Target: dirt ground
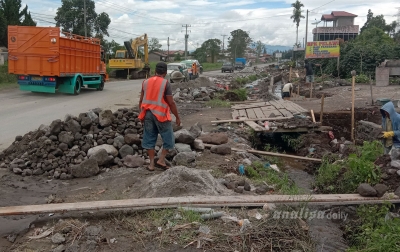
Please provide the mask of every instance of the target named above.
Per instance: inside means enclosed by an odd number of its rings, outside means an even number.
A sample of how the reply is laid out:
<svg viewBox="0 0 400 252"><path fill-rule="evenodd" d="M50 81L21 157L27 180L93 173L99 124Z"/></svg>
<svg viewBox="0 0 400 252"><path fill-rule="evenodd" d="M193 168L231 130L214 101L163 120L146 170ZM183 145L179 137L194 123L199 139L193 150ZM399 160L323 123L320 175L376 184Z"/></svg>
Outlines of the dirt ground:
<svg viewBox="0 0 400 252"><path fill-rule="evenodd" d="M324 102L324 112L329 112L341 110L346 110L350 111L351 107L352 95L351 86L337 86L339 87L327 88L320 91L314 91L314 93L317 97L319 93L328 93L333 95L329 97L325 97ZM357 84L355 94L355 108L363 108L370 107L372 104L370 86L365 84ZM382 87L372 86L373 100L375 103L377 99L386 98L394 100L397 100L400 95L400 88L396 85L391 85L386 87ZM305 108L310 110L319 111L321 110L321 98L312 98L310 101L309 97L305 97L308 99L301 101L295 101L296 103Z"/></svg>
<svg viewBox="0 0 400 252"><path fill-rule="evenodd" d="M203 249L210 249L210 239L221 243L213 243L213 251L233 251L237 248L243 248L239 251L285 251L286 247L293 251L315 251L315 247L309 236L316 236L323 228L331 230L338 229L333 223L311 224L311 232L300 221L295 225L283 222L279 223L267 216L267 212L260 210L264 217L257 219L249 217L249 212L242 209L222 209L241 219L250 218L253 227L244 233L240 233L238 225L232 222L226 223L221 220L201 222L196 224L198 216L185 216L178 220L173 217L184 214L176 210L162 211L163 216L156 216L161 213L155 211L139 212L105 212L97 213L91 212L43 214L41 215L0 217L0 251L49 251L56 248L49 238L29 241L28 236L32 236L38 228L53 227L60 232L72 232L74 239L81 239L80 250L71 246L71 251L194 251L195 246L183 247L200 237ZM39 176L23 177L10 173L4 169L0 169L0 193L2 197L0 206L22 205L136 198L144 197L144 190L153 176L162 175L164 171L149 172L143 168L133 169L118 168L110 170L95 177L85 179L61 180L49 179ZM231 108L208 108L198 102L197 104L180 104L178 108L182 116L183 128L188 129L198 121L205 132L216 131L227 131L227 128L238 128L238 125L219 126L211 124L212 120L231 119ZM196 161L196 168L209 171L215 178L222 178L225 174L236 171L239 164L234 154L222 156L211 153L207 149ZM379 106L371 106L369 86L359 85L360 90L356 92L356 120L366 120L380 123ZM322 90L333 95L325 98L324 112L347 111L351 106L351 92L347 86ZM324 125L332 126L336 138L343 137L349 140L350 114L342 113L327 113L324 117ZM301 187L307 190L311 189L312 177L304 171L308 166L300 162L285 160L283 168L289 171L289 175ZM399 94L398 86L373 88L375 98L392 98ZM316 113L320 110L320 98L295 102L306 109L313 109ZM183 227L174 231L156 231L168 227L179 227L192 222L191 228ZM198 231L201 226L207 226L211 231L208 235ZM341 236L340 232L327 236L333 240ZM341 239L338 246L331 247L341 250L345 247ZM320 237L317 241L318 249L326 237ZM319 142L329 145L328 135ZM143 218L150 218L154 222L146 223ZM284 235L291 233L291 241ZM230 139L232 146L238 143ZM221 195L232 193L225 190ZM315 135L318 140L323 135ZM382 161L382 168L386 163Z"/></svg>

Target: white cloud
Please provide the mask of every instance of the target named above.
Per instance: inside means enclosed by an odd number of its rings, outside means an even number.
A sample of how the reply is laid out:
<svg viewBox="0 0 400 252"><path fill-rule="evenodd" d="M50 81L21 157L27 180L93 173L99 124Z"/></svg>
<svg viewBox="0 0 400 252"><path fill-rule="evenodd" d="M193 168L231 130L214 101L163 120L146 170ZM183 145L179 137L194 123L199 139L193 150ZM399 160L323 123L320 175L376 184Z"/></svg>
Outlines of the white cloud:
<svg viewBox="0 0 400 252"><path fill-rule="evenodd" d="M133 0L122 0L118 1L106 0L96 0L96 12L106 12L110 15L112 22L109 29L110 35L109 40L113 39L120 43L132 37L146 33L151 37L157 37L163 45L162 49L167 49L167 37L169 37L171 50L184 48L184 24L190 24L189 31L189 50L193 50L204 41L211 38L223 39L221 35L230 35L231 31L239 28L249 32L254 41L260 40L266 44L291 46L295 43L296 31L296 26L290 18L292 10L290 4L295 0L240 0L236 1L226 0L206 0L198 1L176 0L155 0L151 1ZM314 10L309 15L308 38L312 37L311 30L316 27L311 24L315 19L319 20L323 14L333 11L346 11L358 15L354 22L362 27L365 22L368 9L372 10L375 15L384 14L387 23L397 19L393 16L398 12L396 8L400 3L387 0L376 2L361 0L336 0L332 2L316 0L303 0L304 9ZM53 24L43 21L54 22L54 16L57 9L62 4L58 1L46 0L25 0L34 16L38 21L38 25L48 26ZM299 42L302 42L305 35L305 19L301 19L299 30ZM225 46L227 43L227 37L225 37Z"/></svg>

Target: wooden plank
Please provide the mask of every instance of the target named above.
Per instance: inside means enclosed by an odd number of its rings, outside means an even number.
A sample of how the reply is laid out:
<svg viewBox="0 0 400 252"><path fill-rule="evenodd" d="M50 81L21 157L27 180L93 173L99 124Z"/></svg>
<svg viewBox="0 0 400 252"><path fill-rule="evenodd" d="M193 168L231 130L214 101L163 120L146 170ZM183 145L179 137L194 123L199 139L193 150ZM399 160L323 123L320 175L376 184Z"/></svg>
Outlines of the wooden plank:
<svg viewBox="0 0 400 252"><path fill-rule="evenodd" d="M291 112L293 114L301 113L301 112L297 107L293 106L294 103L289 101L285 101L284 104L285 108Z"/></svg>
<svg viewBox="0 0 400 252"><path fill-rule="evenodd" d="M251 127L251 128L257 132L265 131L266 129L263 127L259 125L253 121L245 121L245 125L246 124Z"/></svg>
<svg viewBox="0 0 400 252"><path fill-rule="evenodd" d="M257 117L253 109L246 109L247 117L250 119L256 119Z"/></svg>
<svg viewBox="0 0 400 252"><path fill-rule="evenodd" d="M242 110L238 110L239 114L239 117L247 117L247 114L245 110L243 108Z"/></svg>
<svg viewBox="0 0 400 252"><path fill-rule="evenodd" d="M283 105L283 102L286 102L283 100L273 100L275 101L270 101L272 105L273 104L277 109L282 109L286 107Z"/></svg>
<svg viewBox="0 0 400 252"><path fill-rule="evenodd" d="M292 106L293 106L299 110L300 111L302 112L300 113L305 113L309 111L304 108L293 102L291 103L293 103Z"/></svg>
<svg viewBox="0 0 400 252"><path fill-rule="evenodd" d="M264 118L266 117L261 109L262 108L257 107L259 108L255 108L253 109L255 113L257 118Z"/></svg>
<svg viewBox="0 0 400 252"><path fill-rule="evenodd" d="M234 110L232 113L232 117L233 119L237 119L239 116L239 111L238 110Z"/></svg>
<svg viewBox="0 0 400 252"><path fill-rule="evenodd" d="M259 102L255 103L243 104L231 106L232 109L245 109L254 108L262 106L265 106L265 102Z"/></svg>
<svg viewBox="0 0 400 252"><path fill-rule="evenodd" d="M307 202L307 204L322 205L332 204L337 205L364 204L381 204L387 202L396 203L400 203L399 197L394 195L392 198L382 197L364 197L357 194L316 194L312 195L306 194L300 195L249 195L219 196L192 196L176 197L154 198L145 198L117 200L95 201L68 203L33 205L12 206L0 207L0 216L25 215L52 213L61 213L75 211L91 211L121 209L128 209L133 210L140 209L173 208L177 208L185 206L208 207L235 207L246 206L263 207L266 203L285 204L295 204Z"/></svg>
<svg viewBox="0 0 400 252"><path fill-rule="evenodd" d="M291 117L277 117L273 118L262 118L250 119L246 118L234 119L229 119L223 120L211 121L211 123L222 123L235 122L240 123L238 122L251 121L272 121L287 120L293 118Z"/></svg>
<svg viewBox="0 0 400 252"><path fill-rule="evenodd" d="M279 111L275 109L271 110L266 110L262 109L263 112L265 116L265 118L267 118L269 119L267 120L272 119L274 118L269 116L273 113L274 114L275 114L276 117L283 117L282 113Z"/></svg>
<svg viewBox="0 0 400 252"><path fill-rule="evenodd" d="M310 111L311 114L313 123L315 123L316 122L313 110Z"/></svg>
<svg viewBox="0 0 400 252"><path fill-rule="evenodd" d="M282 115L286 117L293 117L293 114L286 109L281 109L279 110Z"/></svg>

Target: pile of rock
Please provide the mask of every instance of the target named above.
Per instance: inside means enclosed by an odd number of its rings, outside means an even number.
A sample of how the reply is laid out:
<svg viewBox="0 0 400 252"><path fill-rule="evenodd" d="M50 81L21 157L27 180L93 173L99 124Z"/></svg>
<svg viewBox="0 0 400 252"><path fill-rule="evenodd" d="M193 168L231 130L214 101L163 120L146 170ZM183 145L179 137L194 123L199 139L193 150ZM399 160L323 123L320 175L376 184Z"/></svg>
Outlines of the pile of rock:
<svg viewBox="0 0 400 252"><path fill-rule="evenodd" d="M174 91L173 96L174 100L177 102L182 103L187 102L185 103L190 103L194 101L209 101L214 98L214 93L222 89L215 87L202 87L198 88L183 88L185 89L178 88Z"/></svg>
<svg viewBox="0 0 400 252"><path fill-rule="evenodd" d="M17 136L15 142L8 148L0 153L0 168L7 168L12 172L23 176L42 175L59 179L70 179L74 177L89 177L111 168L123 167L134 168L140 167L149 162L147 151L141 147L143 131L143 126L138 117L139 113L132 109L123 108L114 113L110 110L93 109L86 113L82 113L77 117L67 115L64 121L55 119L49 126L40 126L38 130L29 133L24 136ZM215 144L216 139L221 145L214 148L215 153L225 154L231 151L229 146L222 145L228 143L228 136L219 136L205 134L197 123L188 130L182 129L175 131L176 148L168 153L167 158L177 165L195 165L196 151L201 151L205 149L202 139L207 143ZM160 156L162 148L162 140L160 136L155 148Z"/></svg>

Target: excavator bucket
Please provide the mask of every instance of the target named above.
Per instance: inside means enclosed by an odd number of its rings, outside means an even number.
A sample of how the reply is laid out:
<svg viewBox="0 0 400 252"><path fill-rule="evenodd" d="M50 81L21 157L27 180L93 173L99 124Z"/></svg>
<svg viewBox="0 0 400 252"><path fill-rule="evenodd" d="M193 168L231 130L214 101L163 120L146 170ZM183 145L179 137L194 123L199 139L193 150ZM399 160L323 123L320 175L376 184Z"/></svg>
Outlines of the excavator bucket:
<svg viewBox="0 0 400 252"><path fill-rule="evenodd" d="M129 58L134 59L135 57L133 49L130 42L128 41L124 41L124 44L126 49L128 53Z"/></svg>

